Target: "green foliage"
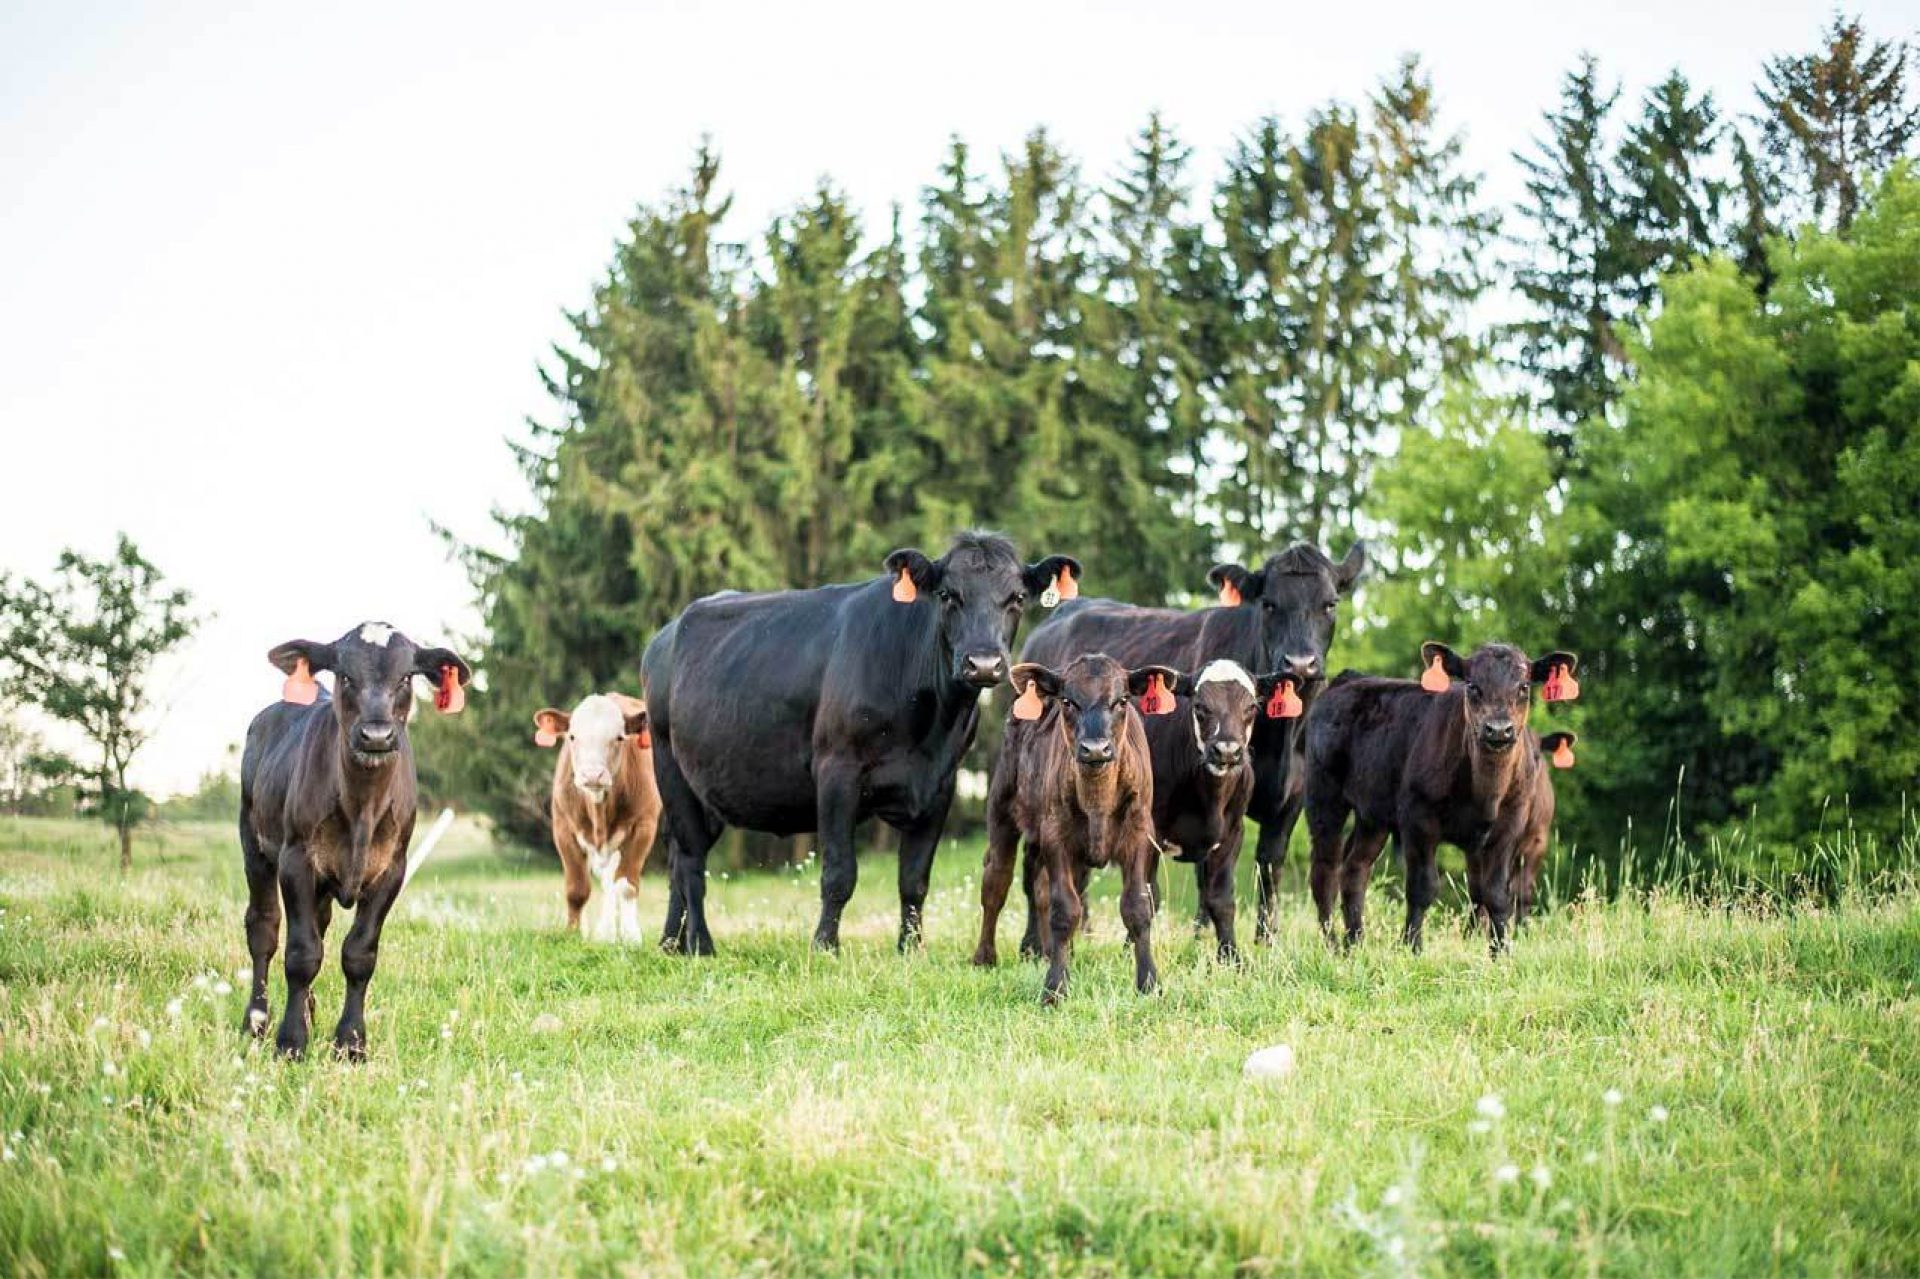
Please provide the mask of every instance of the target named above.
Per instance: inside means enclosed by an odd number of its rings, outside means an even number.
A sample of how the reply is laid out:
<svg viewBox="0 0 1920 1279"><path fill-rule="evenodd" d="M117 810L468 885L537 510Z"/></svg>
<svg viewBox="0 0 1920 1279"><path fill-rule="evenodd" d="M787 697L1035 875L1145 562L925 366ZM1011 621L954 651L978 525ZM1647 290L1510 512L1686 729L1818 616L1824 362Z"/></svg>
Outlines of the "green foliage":
<svg viewBox="0 0 1920 1279"><path fill-rule="evenodd" d="M61 553L51 584L0 577L0 672L7 675L13 695L81 731L100 753L91 775L99 812L119 829L122 869L131 864L131 830L144 814L147 800L127 784L128 768L151 734L149 685L155 662L187 639L196 625L187 591L167 588L160 572L123 533L111 558L95 559L70 549Z"/></svg>

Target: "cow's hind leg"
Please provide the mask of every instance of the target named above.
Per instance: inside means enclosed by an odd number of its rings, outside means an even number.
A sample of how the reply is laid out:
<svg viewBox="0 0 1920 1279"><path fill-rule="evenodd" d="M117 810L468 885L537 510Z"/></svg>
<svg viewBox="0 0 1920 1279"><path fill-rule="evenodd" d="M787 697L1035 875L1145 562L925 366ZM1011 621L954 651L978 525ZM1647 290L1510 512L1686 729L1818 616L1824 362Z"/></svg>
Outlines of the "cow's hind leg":
<svg viewBox="0 0 1920 1279"><path fill-rule="evenodd" d="M250 812L243 806L240 822L240 837L249 898L245 919L248 948L252 961L252 976L250 996L245 1016L244 1029L256 1038L264 1037L270 1018L268 987L270 963L279 943L281 911L277 870L274 860L264 854L251 824Z"/></svg>
<svg viewBox="0 0 1920 1279"><path fill-rule="evenodd" d="M1008 766L1003 765L995 770L989 792L986 820L987 845L983 863L981 890L982 919L978 941L971 961L977 966L990 967L997 963L997 924L1003 909L1020 849L1020 837L1013 813L1014 794ZM1032 884L1027 884L1029 923L1032 918ZM1002 754L1003 761L1010 755L1009 751Z"/></svg>
<svg viewBox="0 0 1920 1279"><path fill-rule="evenodd" d="M365 994L377 964L378 949L385 920L405 880L404 856L392 863L379 882L363 895L356 909L354 921L341 945L341 968L347 984L342 1013L333 1035L334 1052L352 1061L363 1061L366 1055ZM402 835L401 848L410 844L410 832Z"/></svg>
<svg viewBox="0 0 1920 1279"><path fill-rule="evenodd" d="M1364 825L1357 820L1347 844L1341 872L1341 899L1345 931L1344 944L1349 947L1358 944L1363 935L1365 898L1373 867L1390 833L1386 827Z"/></svg>
<svg viewBox="0 0 1920 1279"><path fill-rule="evenodd" d="M670 885L668 911L660 945L667 952L699 956L713 954L714 949L704 910L707 855L723 828L707 811L678 768L666 733L656 733L653 753L656 782L662 801L662 820L667 835Z"/></svg>
<svg viewBox="0 0 1920 1279"><path fill-rule="evenodd" d="M1311 845L1310 885L1322 934L1331 943L1333 939L1333 911L1338 892L1341 865L1345 846L1344 833L1348 811L1347 805L1336 796L1329 796L1322 802L1310 802L1306 810Z"/></svg>

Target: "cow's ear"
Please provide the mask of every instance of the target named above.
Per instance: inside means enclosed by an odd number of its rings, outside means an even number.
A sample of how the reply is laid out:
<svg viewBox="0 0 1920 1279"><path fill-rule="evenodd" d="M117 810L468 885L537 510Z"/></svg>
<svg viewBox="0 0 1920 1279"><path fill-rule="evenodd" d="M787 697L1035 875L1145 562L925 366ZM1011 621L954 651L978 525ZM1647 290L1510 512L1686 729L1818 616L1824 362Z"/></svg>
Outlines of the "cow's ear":
<svg viewBox="0 0 1920 1279"><path fill-rule="evenodd" d="M1273 672L1257 677L1255 681L1259 705L1266 717L1277 719L1299 718L1304 712L1304 704L1299 695L1297 677L1290 673Z"/></svg>
<svg viewBox="0 0 1920 1279"><path fill-rule="evenodd" d="M1530 679L1536 683L1543 683L1551 677L1555 667L1563 668L1564 673L1570 675L1578 668L1578 655L1563 651L1554 651L1532 661L1530 668Z"/></svg>
<svg viewBox="0 0 1920 1279"><path fill-rule="evenodd" d="M1056 592L1058 601L1078 598L1078 583L1084 571L1078 559L1062 555L1052 555L1025 566L1023 573L1023 584L1030 597L1040 598L1050 587Z"/></svg>
<svg viewBox="0 0 1920 1279"><path fill-rule="evenodd" d="M1557 730L1540 735L1540 748L1543 755L1553 755L1562 745L1570 747L1578 741L1577 734L1571 731Z"/></svg>
<svg viewBox="0 0 1920 1279"><path fill-rule="evenodd" d="M1171 691L1182 697L1192 698L1197 690L1198 686L1197 677L1192 673L1176 672L1168 684Z"/></svg>
<svg viewBox="0 0 1920 1279"><path fill-rule="evenodd" d="M1011 708L1014 719L1030 721L1039 719L1044 712L1046 700L1057 697L1062 685L1061 677L1054 671L1038 663L1020 663L1013 667L1010 678L1012 686L1021 691Z"/></svg>
<svg viewBox="0 0 1920 1279"><path fill-rule="evenodd" d="M1337 590L1342 594L1348 593L1361 575L1365 567L1367 558L1367 549L1364 541L1356 541L1342 561L1334 567L1333 575Z"/></svg>
<svg viewBox="0 0 1920 1279"><path fill-rule="evenodd" d="M539 746L549 748L555 746L570 728L570 714L550 707L537 712L533 719L536 729L534 741Z"/></svg>
<svg viewBox="0 0 1920 1279"><path fill-rule="evenodd" d="M1129 694L1135 699L1136 708L1144 715L1164 715L1174 713L1174 694L1181 673L1167 666L1151 665L1129 670L1127 682Z"/></svg>
<svg viewBox="0 0 1920 1279"><path fill-rule="evenodd" d="M609 697L621 711L623 716L624 732L631 737L645 734L649 722L647 708L642 700L624 694L614 693Z"/></svg>
<svg viewBox="0 0 1920 1279"><path fill-rule="evenodd" d="M1431 692L1443 692L1447 690L1449 680L1466 680L1466 664L1449 646L1438 642L1430 641L1421 646L1421 659L1423 670L1421 680L1422 686Z"/></svg>
<svg viewBox="0 0 1920 1279"><path fill-rule="evenodd" d="M463 687L471 683L472 673L470 666L452 650L441 647L416 649L414 656L414 672L438 684L442 681L444 669L451 668L456 672L459 685Z"/></svg>
<svg viewBox="0 0 1920 1279"><path fill-rule="evenodd" d="M913 547L892 551L886 558L884 566L889 577L893 579L893 597L896 602L910 603L917 599L919 593L934 588L942 576L941 566Z"/></svg>
<svg viewBox="0 0 1920 1279"><path fill-rule="evenodd" d="M1260 587L1253 584L1258 580L1263 586L1263 579L1237 563L1221 563L1208 570L1207 581L1218 593L1219 601L1222 606L1233 607L1261 594Z"/></svg>
<svg viewBox="0 0 1920 1279"><path fill-rule="evenodd" d="M277 646L268 653L267 660L284 674L293 676L301 660L305 661L309 674L333 669L336 655L333 645L303 640L292 640Z"/></svg>

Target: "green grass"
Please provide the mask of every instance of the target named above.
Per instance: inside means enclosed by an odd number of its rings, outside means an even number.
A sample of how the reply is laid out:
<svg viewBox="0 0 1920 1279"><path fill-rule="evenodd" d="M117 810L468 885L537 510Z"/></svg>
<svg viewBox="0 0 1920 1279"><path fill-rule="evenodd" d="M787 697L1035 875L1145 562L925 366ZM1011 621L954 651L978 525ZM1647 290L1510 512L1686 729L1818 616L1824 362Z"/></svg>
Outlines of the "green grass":
<svg viewBox="0 0 1920 1279"><path fill-rule="evenodd" d="M141 841L135 873L118 877L107 833L89 825L0 821L0 1274L1174 1274L1724 1275L1920 1273L1920 898L1907 893L1815 911L1711 911L1660 898L1560 906L1498 964L1444 912L1418 959L1388 942L1398 903L1375 891L1376 939L1346 957L1326 952L1296 885L1285 898L1285 936L1238 971L1217 968L1187 927L1192 882L1176 872L1157 936L1165 993L1136 997L1107 881L1064 1008L1042 1010L1035 966L970 969L977 849L942 854L924 955L896 956L891 863L867 862L837 960L808 951L818 880L811 870L714 882L715 961L588 946L561 932L557 868L493 854L481 833L462 825L396 908L370 998L371 1061L282 1063L240 1035L243 897L236 845L225 826L179 828ZM1247 1052L1284 1041L1299 1069L1279 1084L1242 1080ZM329 1034L342 988L331 949L315 1042ZM665 888L650 876L641 907L657 923Z"/></svg>

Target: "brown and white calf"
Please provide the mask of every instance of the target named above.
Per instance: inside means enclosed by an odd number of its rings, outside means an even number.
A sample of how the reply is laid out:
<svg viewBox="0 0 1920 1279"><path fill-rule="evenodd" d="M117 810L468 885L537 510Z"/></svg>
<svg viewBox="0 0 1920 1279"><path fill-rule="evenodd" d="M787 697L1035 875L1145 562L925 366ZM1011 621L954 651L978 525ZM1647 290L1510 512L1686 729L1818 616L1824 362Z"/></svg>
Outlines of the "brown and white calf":
<svg viewBox="0 0 1920 1279"><path fill-rule="evenodd" d="M1158 982L1151 953L1152 885L1159 855L1153 827L1153 773L1141 713L1172 714L1178 672L1156 665L1130 671L1102 653L1077 657L1059 673L1033 662L1014 666L1010 682L1019 691L989 787L989 842L982 888L983 920L974 963L990 967L996 960L995 928L1012 878L1014 858L1024 837L1040 914L1040 943L1049 961L1042 1002L1053 1004L1065 995L1072 938L1084 916L1083 897L1090 870L1118 862L1123 880L1120 912L1135 953L1137 990L1149 993Z"/></svg>
<svg viewBox="0 0 1920 1279"><path fill-rule="evenodd" d="M249 726L242 760L239 832L249 893L246 928L254 972L245 1028L263 1036L269 1019L267 980L285 908L288 999L276 1042L281 1054L297 1058L307 1049L314 1009L311 987L323 958L323 941L334 904L356 911L340 952L347 994L333 1040L335 1051L356 1061L366 1055L364 1000L375 967L383 924L405 881L405 862L418 807L416 773L407 727L416 677L434 682L436 707L449 714L461 709L471 673L466 663L447 648L420 647L386 624L368 623L330 643L296 640L277 646L267 659L287 676L282 701L260 712ZM335 676L331 696L312 677L329 670Z"/></svg>
<svg viewBox="0 0 1920 1279"><path fill-rule="evenodd" d="M1490 927L1494 955L1505 949L1517 871L1526 855L1543 856L1552 789L1540 785L1546 765L1526 728L1534 685L1544 683L1547 700L1572 700L1577 694L1574 654L1556 651L1533 661L1514 646L1489 643L1464 660L1443 644L1429 643L1421 651L1426 671L1421 681L1374 678L1338 680L1324 692L1308 722L1306 814L1312 845L1311 885L1322 927L1331 938L1334 896L1341 897L1347 944L1358 941L1363 931L1364 899L1372 868L1388 836L1397 837L1407 868L1407 914L1403 938L1416 952L1421 948L1423 921L1437 893L1436 847L1444 839L1466 853L1469 896ZM1550 800L1544 823L1539 817L1542 792ZM1349 814L1354 828L1342 838Z"/></svg>
<svg viewBox="0 0 1920 1279"><path fill-rule="evenodd" d="M615 693L587 695L570 713L547 707L535 715L536 743L544 747L560 746L551 788L552 837L563 866L569 929L581 930L581 914L597 879L602 889L602 903L585 934L595 940L637 942L642 938L637 902L639 880L653 845L662 807L654 775L646 705L638 699Z"/></svg>

